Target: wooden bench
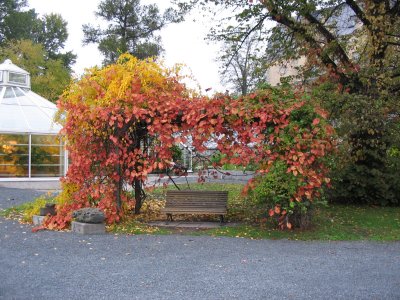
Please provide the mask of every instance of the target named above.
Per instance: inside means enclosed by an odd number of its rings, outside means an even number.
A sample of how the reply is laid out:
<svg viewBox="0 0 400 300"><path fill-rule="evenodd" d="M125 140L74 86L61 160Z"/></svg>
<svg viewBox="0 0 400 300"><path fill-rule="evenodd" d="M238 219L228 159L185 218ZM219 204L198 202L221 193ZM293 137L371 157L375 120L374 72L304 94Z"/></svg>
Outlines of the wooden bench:
<svg viewBox="0 0 400 300"><path fill-rule="evenodd" d="M183 190L178 191L167 191L165 208L160 211L168 216L166 220L173 221L172 214L210 214L219 215L221 223L224 222L224 216L227 212L228 191L203 191Z"/></svg>

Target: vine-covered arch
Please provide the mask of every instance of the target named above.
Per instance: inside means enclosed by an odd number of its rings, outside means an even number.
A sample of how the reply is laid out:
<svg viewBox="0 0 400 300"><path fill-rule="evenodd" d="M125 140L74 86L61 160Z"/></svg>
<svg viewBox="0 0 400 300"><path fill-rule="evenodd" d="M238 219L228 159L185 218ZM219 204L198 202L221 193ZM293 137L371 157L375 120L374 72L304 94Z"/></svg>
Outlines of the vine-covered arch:
<svg viewBox="0 0 400 300"><path fill-rule="evenodd" d="M330 139L331 127L325 122L323 112L313 107L301 93L296 94L289 91L265 90L237 99L222 94L211 98L192 96L181 82L177 71L162 67L153 60L139 60L129 55L122 55L116 64L100 69L92 69L80 80L73 83L60 99L58 104L64 119L64 132L68 141L68 148L72 162L67 175L63 180L63 189L57 209L57 215L46 220L46 226L52 228L65 228L71 220L71 212L79 208L92 206L101 208L105 212L107 223L118 222L127 211L134 209L138 214L143 198L142 187L149 174L157 169L162 169L173 161L171 148L175 143L184 142L189 135L193 146L198 151L204 151L206 143L212 139L218 146L218 150L225 155L224 162L246 164L251 162L258 164L258 175L268 173L276 161L284 161L288 172L295 176L298 183L295 191L285 203L277 203L272 209L273 215L286 216L292 207L301 204L303 200L317 198L324 181L328 182L323 160L326 153L332 149L332 143ZM131 199L125 189L126 185L133 186L135 198ZM279 223L283 227L291 227L287 218ZM249 182L249 187L254 187L257 181Z"/></svg>

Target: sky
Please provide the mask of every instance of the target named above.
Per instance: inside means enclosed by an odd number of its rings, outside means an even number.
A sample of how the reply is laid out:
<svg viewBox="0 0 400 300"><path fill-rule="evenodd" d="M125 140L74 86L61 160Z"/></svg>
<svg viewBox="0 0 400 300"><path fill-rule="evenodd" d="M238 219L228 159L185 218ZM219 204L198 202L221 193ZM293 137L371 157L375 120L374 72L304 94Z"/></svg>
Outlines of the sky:
<svg viewBox="0 0 400 300"><path fill-rule="evenodd" d="M204 39L209 29L206 21L198 20L194 23L193 16L189 16L185 22L177 24L171 24L160 31L165 52L164 59L167 66L171 66L176 63L182 63L189 67L194 77L200 86L203 92L208 88L212 88L209 93L213 93L217 91L225 91L225 88L221 85L218 73L218 65L215 60L219 49L218 45L206 42ZM100 0L28 0L29 6L41 15L51 13L59 13L68 23L68 29L69 37L65 46L65 51L72 51L78 56L76 63L73 67L74 72L78 75L83 74L85 68L89 68L101 64L102 57L95 44L84 46L82 44L83 34L82 29L82 25L88 23L96 25L102 21L96 18L94 14ZM168 0L142 0L142 4L156 3L159 7L161 11L170 5Z"/></svg>

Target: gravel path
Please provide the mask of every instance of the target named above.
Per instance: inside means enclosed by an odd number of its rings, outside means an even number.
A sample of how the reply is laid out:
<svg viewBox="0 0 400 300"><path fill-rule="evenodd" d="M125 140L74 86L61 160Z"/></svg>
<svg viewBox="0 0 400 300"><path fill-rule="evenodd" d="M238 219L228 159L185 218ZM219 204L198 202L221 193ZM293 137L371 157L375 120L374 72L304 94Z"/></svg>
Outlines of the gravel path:
<svg viewBox="0 0 400 300"><path fill-rule="evenodd" d="M30 226L0 218L0 299L400 299L400 243L342 242L304 242L280 240L256 240L177 235L165 236L143 236L107 235L84 236L66 232L44 231L32 234ZM41 192L24 190L18 197L22 198ZM5 192L0 187L0 196Z"/></svg>
<svg viewBox="0 0 400 300"><path fill-rule="evenodd" d="M8 188L0 187L0 210L14 206L17 206L21 204L32 200L40 195L45 193L44 191L38 190L21 189L13 188Z"/></svg>

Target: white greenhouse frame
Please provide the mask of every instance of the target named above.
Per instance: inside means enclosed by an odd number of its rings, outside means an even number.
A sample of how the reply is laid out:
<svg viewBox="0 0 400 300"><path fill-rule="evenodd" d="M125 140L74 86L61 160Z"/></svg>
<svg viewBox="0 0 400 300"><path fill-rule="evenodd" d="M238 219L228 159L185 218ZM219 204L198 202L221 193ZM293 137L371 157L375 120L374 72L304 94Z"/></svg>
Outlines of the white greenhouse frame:
<svg viewBox="0 0 400 300"><path fill-rule="evenodd" d="M56 105L31 91L30 86L30 77L29 73L13 64L9 59L0 64L0 181L41 181L56 180L65 175L68 167L68 155L63 138L58 134L62 127L53 121L57 109ZM25 80L10 80L13 74L18 78Z"/></svg>

